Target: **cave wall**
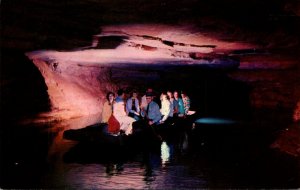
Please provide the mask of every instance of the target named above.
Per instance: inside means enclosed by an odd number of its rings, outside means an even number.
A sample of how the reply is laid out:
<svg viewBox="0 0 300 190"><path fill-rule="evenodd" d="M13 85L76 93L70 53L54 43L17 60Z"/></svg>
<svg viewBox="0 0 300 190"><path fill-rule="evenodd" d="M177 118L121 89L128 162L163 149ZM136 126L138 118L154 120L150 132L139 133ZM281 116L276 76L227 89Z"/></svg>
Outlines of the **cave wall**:
<svg viewBox="0 0 300 190"><path fill-rule="evenodd" d="M78 117L86 115L100 114L102 109L101 109L104 101L106 92L112 90L112 91L116 89L113 83L109 81L110 79L108 75L107 69L97 67L81 66L77 64L68 63L65 71L61 66L61 63L35 59L32 61L38 68L43 76L47 86L47 90L51 104L52 116L59 120L64 119L68 119L74 117Z"/></svg>
<svg viewBox="0 0 300 190"><path fill-rule="evenodd" d="M298 112L297 104L299 100L300 90L300 74L299 63L296 55L290 55L271 53L263 55L248 55L240 57L240 66L238 70L229 75L237 80L247 82L252 88L250 96L251 104L254 109L262 109L277 110L277 112L282 112L282 115L289 114L289 120L298 120L296 116Z"/></svg>

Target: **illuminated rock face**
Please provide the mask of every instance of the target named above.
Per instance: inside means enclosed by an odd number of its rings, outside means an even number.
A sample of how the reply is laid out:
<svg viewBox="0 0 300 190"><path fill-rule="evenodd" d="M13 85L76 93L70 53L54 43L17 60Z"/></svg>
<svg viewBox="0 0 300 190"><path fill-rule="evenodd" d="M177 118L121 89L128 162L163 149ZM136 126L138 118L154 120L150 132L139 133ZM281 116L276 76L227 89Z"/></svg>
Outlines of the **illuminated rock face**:
<svg viewBox="0 0 300 190"><path fill-rule="evenodd" d="M74 51L69 52L47 51L39 51L31 52L26 54L34 63L39 69L45 79L54 116L61 119L93 114L100 114L105 96L108 91L115 91L119 88L128 88L132 87L139 89L143 92L147 86L152 86L159 83L163 85L167 83L175 83L180 81L180 73L184 73L186 68L191 68L200 69L204 67L223 68L238 68L239 62L227 54L236 47L251 48L254 46L242 43L224 42L213 39L207 38L187 27L176 27L156 25L135 25L131 26L106 27L102 29L102 34L95 36L91 47L80 48Z"/></svg>
<svg viewBox="0 0 300 190"><path fill-rule="evenodd" d="M239 42L228 42L205 36L200 33L192 27L186 26L147 25L124 25L103 27L101 35L95 35L91 46L77 49L73 51L64 52L54 51L39 51L27 53L28 56L40 70L46 82L54 116L60 118L66 118L101 113L103 102L108 91L115 91L119 88L134 88L142 92L149 86L163 86L172 83L179 83L183 80L189 80L189 78L181 78L185 75L196 74L198 69L208 68L236 70L229 75L234 79L250 84L252 88L250 93L251 105L256 108L280 108L295 109L294 120L299 120L297 104L299 97L300 75L297 66L297 59L290 58L260 50L260 46Z"/></svg>
<svg viewBox="0 0 300 190"><path fill-rule="evenodd" d="M51 102L53 112L52 115L58 119L62 119L76 117L84 115L88 115L95 114L99 113L101 109L101 104L103 100L104 96L104 90L107 86L107 88L113 87L113 85L108 86L104 85L100 86L101 80L105 78L105 74L101 75L106 69L101 70L100 68L88 67L83 67L79 65L72 63L67 64L67 68L63 68L63 63L54 61L54 62L47 60L33 59L34 64L38 67L42 74L45 80L48 90L49 97ZM99 76L103 76L103 78L99 78ZM105 84L107 84L107 80Z"/></svg>
<svg viewBox="0 0 300 190"><path fill-rule="evenodd" d="M170 86L171 83L182 83L182 80L189 80L181 78L188 76L187 72L191 73L190 69L194 70L194 73L206 66L207 62L205 59L204 64L197 64L194 65L189 62L158 62L158 61L146 63L112 63L108 64L86 63L81 63L65 61L61 62L54 60L49 60L38 58L32 53L28 55L39 69L45 79L45 82L48 88L49 97L52 105L52 109L58 118L67 118L85 115L97 114L101 113L103 101L104 102L106 93L110 91L116 92L118 88L129 89L133 89L134 88L140 92L143 93L148 86ZM237 67L239 62L232 61L230 67ZM224 67L220 58L218 61L222 69ZM229 62L226 58L226 62L224 65ZM38 53L39 57L41 55L39 51Z"/></svg>

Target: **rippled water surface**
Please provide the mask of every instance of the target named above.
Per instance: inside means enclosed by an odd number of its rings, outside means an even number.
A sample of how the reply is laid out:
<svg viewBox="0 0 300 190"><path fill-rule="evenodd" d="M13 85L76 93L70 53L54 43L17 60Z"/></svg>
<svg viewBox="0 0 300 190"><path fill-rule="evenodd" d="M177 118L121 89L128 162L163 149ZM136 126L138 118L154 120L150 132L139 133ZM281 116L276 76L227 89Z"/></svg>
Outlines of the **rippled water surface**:
<svg viewBox="0 0 300 190"><path fill-rule="evenodd" d="M14 125L4 129L5 134L2 145L1 176L1 185L5 188L47 188L64 189L68 188L75 189L157 189L216 188L295 188L299 186L299 161L291 159L270 150L262 144L258 143L259 137L250 131L236 130L226 133L223 128L213 134L205 130L195 131L187 136L189 145L185 144L185 149L178 149L178 145L164 142L159 146L150 151L125 152L118 152L107 147L96 146L92 147L78 144L72 141L63 139L63 131L69 129L77 129L97 122L97 118L91 117L87 118L81 118L53 124L22 124ZM255 140L257 142L251 143L243 139Z"/></svg>
<svg viewBox="0 0 300 190"><path fill-rule="evenodd" d="M84 166L76 164L71 164L72 168L66 172L65 177L66 178L64 183L67 187L79 189L121 189L134 188L139 189L152 188L173 188L204 187L205 183L201 178L197 177L190 176L189 172L187 167L183 166L172 166L166 169L160 168L154 169L151 175L147 176L145 169L140 163L132 162L123 165L122 171L118 171L115 167L113 172L107 173L107 168L102 165L96 164L89 164Z"/></svg>

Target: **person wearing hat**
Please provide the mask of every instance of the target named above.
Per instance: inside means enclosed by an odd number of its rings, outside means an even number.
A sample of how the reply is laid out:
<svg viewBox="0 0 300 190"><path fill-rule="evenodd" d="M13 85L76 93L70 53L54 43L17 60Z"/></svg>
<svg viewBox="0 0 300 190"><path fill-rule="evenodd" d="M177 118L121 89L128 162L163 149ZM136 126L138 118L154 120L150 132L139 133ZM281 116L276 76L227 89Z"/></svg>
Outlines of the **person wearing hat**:
<svg viewBox="0 0 300 190"><path fill-rule="evenodd" d="M157 103L153 101L153 97L152 93L148 92L147 94L146 92L146 96L147 106L145 112L145 117L148 121L149 126L150 125L154 125L158 124L161 119L162 115L161 114L160 109Z"/></svg>
<svg viewBox="0 0 300 190"><path fill-rule="evenodd" d="M145 111L147 107L148 104L146 98L146 94L141 98L141 106L140 104L141 111ZM148 88L146 91L146 93L152 93L153 93L153 89L152 88Z"/></svg>

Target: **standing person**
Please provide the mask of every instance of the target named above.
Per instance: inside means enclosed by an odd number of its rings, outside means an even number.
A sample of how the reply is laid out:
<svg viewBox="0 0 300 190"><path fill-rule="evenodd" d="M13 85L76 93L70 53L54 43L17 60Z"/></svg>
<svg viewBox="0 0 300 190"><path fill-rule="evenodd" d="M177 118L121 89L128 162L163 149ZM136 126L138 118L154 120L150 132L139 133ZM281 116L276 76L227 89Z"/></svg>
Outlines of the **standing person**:
<svg viewBox="0 0 300 190"><path fill-rule="evenodd" d="M185 113L183 100L179 97L179 95L178 91L174 91L174 101L175 99L177 106L178 104L178 108L176 114L178 117L183 117Z"/></svg>
<svg viewBox="0 0 300 190"><path fill-rule="evenodd" d="M113 105L115 97L115 94L112 92L108 92L106 96L106 100L103 105L102 110L101 119L101 123L107 123L109 118L112 114L113 110Z"/></svg>
<svg viewBox="0 0 300 190"><path fill-rule="evenodd" d="M167 95L166 93L162 93L161 96L161 107L160 111L163 117L162 118L160 121L160 123L164 123L168 121L170 121L173 116L173 110L172 105L168 98L167 99Z"/></svg>
<svg viewBox="0 0 300 190"><path fill-rule="evenodd" d="M137 97L138 95L136 91L133 91L131 97L127 100L126 107L126 111L128 115L129 116L135 119L135 120L139 120L140 112L140 110L139 101Z"/></svg>
<svg viewBox="0 0 300 190"><path fill-rule="evenodd" d="M184 111L186 116L187 115L190 109L190 99L187 95L186 92L182 91L181 94L184 106Z"/></svg>
<svg viewBox="0 0 300 190"><path fill-rule="evenodd" d="M125 100L124 102L125 95L124 91L121 89L119 89L117 93L118 95L118 97L117 97L113 107L113 114L120 124L120 130L125 132L126 135L128 135L132 133L132 123L136 120L128 116L125 110Z"/></svg>

